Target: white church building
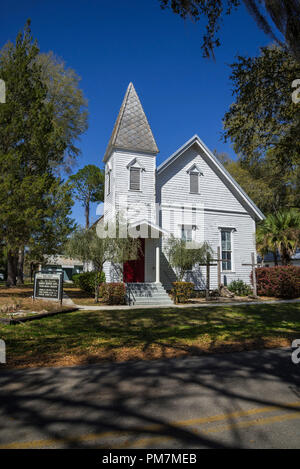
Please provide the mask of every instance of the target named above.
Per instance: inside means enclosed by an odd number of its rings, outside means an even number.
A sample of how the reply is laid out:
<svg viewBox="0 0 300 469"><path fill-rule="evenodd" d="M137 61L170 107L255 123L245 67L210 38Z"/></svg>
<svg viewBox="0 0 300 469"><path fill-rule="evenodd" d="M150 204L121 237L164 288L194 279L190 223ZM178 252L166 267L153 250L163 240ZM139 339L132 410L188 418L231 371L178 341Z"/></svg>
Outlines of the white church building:
<svg viewBox="0 0 300 469"><path fill-rule="evenodd" d="M189 242L208 242L215 254L219 247L222 258L221 269L221 282L227 285L233 280L241 279L250 285L250 265L251 253L255 253L256 259L255 236L256 222L264 219L264 215L196 134L157 167L156 158L159 151L142 106L132 83L130 83L127 90L103 159L105 166L105 188L104 213L101 223L108 224L115 213L125 213L133 232L141 238L142 254L139 259L125 263L122 269L109 263L105 265L106 282L124 281L132 291L137 303L143 303L138 292L144 291L148 301L152 295L159 294L162 303L170 301L164 290L172 289L172 282L176 280L176 274L169 263L167 253L167 243L170 236L180 237ZM206 282L206 270L204 266L194 265L186 273L186 280L191 281L195 284L195 289L204 289ZM211 266L210 283L212 289L217 288L217 266Z"/></svg>

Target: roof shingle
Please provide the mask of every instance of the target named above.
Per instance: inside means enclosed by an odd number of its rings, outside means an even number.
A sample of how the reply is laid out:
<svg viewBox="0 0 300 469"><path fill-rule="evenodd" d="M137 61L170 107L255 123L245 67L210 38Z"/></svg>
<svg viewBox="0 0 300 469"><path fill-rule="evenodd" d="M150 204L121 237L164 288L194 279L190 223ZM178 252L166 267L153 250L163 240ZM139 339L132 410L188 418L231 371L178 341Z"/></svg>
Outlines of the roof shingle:
<svg viewBox="0 0 300 469"><path fill-rule="evenodd" d="M155 154L159 152L149 124L137 94L132 83L130 83L128 87L116 121L114 127L110 140L105 153L103 161L106 161L112 149L117 149L130 150L139 152Z"/></svg>

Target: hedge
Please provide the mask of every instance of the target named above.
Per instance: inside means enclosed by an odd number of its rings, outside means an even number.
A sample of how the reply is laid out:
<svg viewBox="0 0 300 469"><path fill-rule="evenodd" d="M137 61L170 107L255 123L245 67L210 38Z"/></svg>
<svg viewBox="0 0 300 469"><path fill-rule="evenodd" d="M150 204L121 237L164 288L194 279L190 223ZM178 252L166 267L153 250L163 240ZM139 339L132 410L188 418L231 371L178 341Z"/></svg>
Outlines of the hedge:
<svg viewBox="0 0 300 469"><path fill-rule="evenodd" d="M102 297L105 303L107 303L111 305L122 305L126 303L126 288L125 283L120 282L118 283L106 283L101 285L100 290L100 297Z"/></svg>
<svg viewBox="0 0 300 469"><path fill-rule="evenodd" d="M173 298L175 303L187 303L188 301L191 297L193 293L194 285L192 282L183 282L177 281L179 282L173 282L173 289L171 290L171 294Z"/></svg>
<svg viewBox="0 0 300 469"><path fill-rule="evenodd" d="M100 276L99 272L91 271L73 275L72 279L75 285L75 286L88 293L92 295L94 295L95 291L95 285L96 275L99 280L99 285L104 282L105 282L105 275L103 271Z"/></svg>
<svg viewBox="0 0 300 469"><path fill-rule="evenodd" d="M265 296L269 296L281 298L296 298L300 296L300 267L290 265L288 266L280 266L256 268L257 290L258 295ZM252 282L252 272L250 277Z"/></svg>

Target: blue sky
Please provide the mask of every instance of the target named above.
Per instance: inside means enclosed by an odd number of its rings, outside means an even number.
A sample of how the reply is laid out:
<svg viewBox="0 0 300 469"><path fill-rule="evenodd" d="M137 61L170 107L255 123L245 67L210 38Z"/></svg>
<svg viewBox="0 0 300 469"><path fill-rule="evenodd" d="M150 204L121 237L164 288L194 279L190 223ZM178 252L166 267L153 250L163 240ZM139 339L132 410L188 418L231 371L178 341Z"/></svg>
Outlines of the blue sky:
<svg viewBox="0 0 300 469"><path fill-rule="evenodd" d="M16 0L1 4L0 29L0 48L8 40L14 41L19 30L23 28L27 18L32 19L32 32L43 52L53 51L82 77L81 86L89 103L89 129L81 138L79 145L82 151L76 170L87 164L102 165L102 159L128 83L132 81L138 93L160 150L157 160L158 165L193 135L197 133L211 150L225 151L234 156L231 146L221 142L222 118L232 101L229 64L233 62L236 55L257 55L260 46L268 44L270 40L259 29L243 7L225 20L220 33L222 45L216 51L216 61L202 58L201 43L203 24L184 21L170 11L160 9L158 0L116 0L108 2L104 0ZM83 208L76 203L73 210L74 217L78 223L84 223ZM96 220L96 204L91 207L91 220Z"/></svg>

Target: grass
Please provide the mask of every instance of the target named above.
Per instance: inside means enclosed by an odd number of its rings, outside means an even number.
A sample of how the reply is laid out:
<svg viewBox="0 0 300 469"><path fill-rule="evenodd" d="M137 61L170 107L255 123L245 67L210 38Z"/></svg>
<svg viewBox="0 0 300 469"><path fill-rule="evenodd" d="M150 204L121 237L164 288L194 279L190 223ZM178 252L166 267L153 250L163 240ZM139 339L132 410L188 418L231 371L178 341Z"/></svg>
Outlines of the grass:
<svg viewBox="0 0 300 469"><path fill-rule="evenodd" d="M179 309L174 308L162 309L140 309L85 312L80 311L17 325L0 325L0 338L6 340L7 350L7 366L15 367L42 366L53 366L94 363L104 361L125 361L131 359L151 359L180 356L188 354L198 354L278 346L289 346L294 338L300 338L300 303L283 303L275 305L265 304L259 305L225 306Z"/></svg>

